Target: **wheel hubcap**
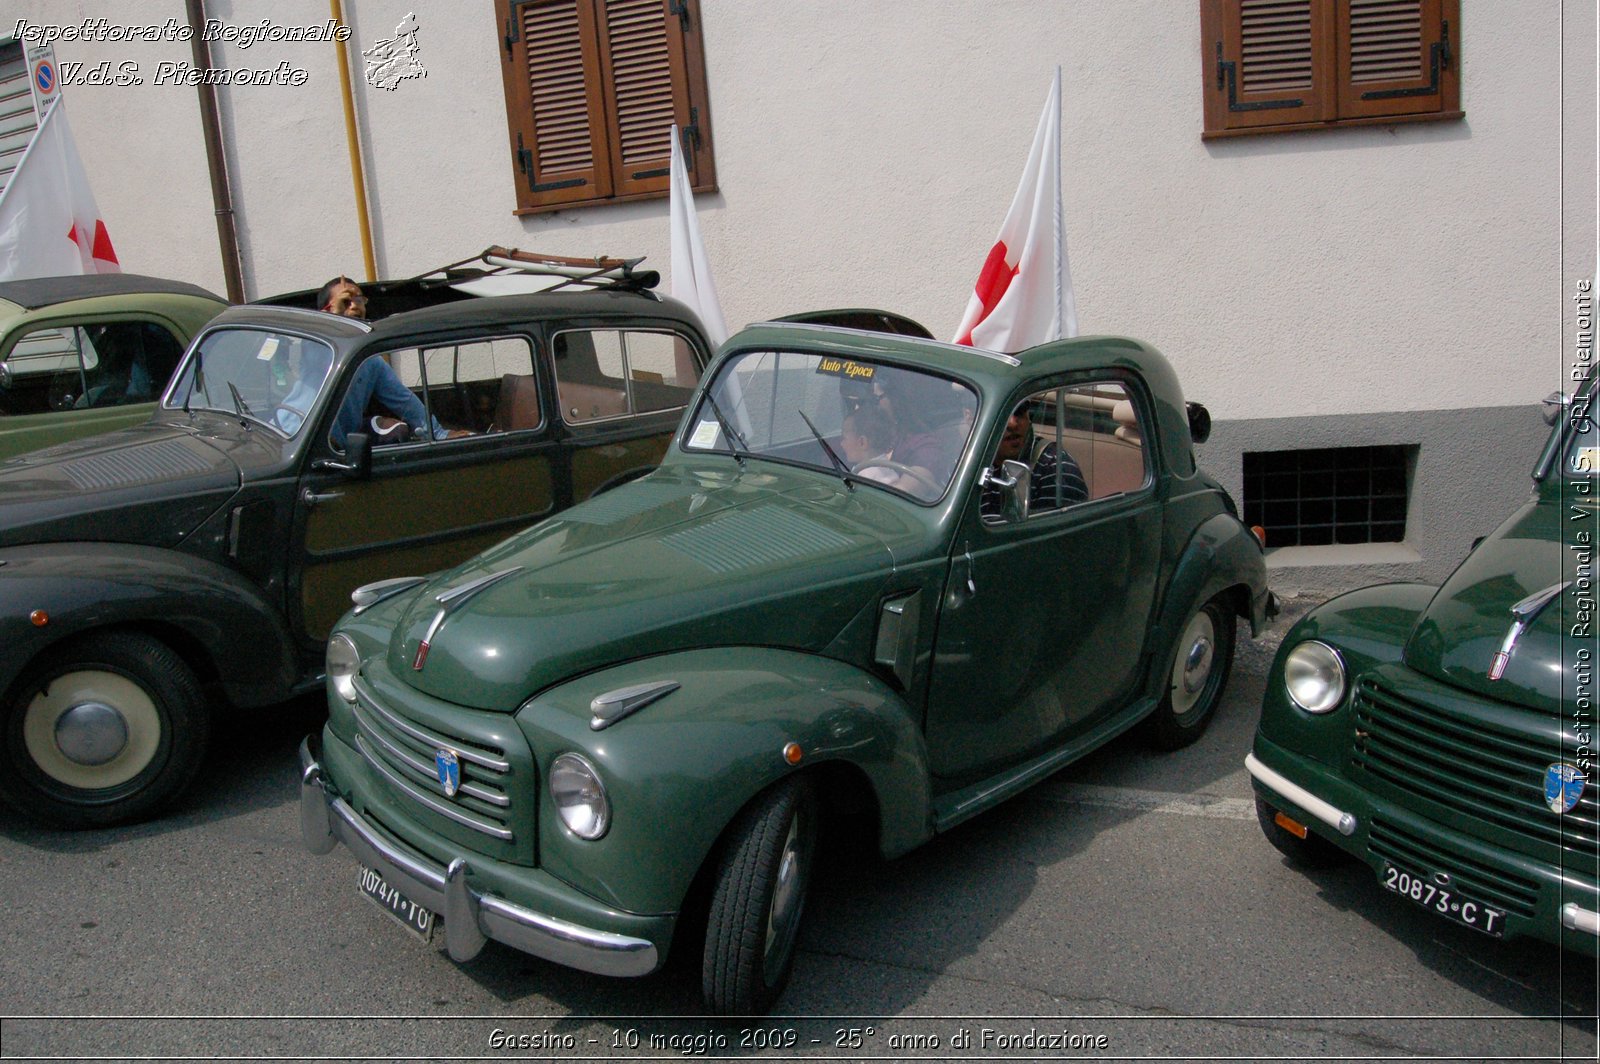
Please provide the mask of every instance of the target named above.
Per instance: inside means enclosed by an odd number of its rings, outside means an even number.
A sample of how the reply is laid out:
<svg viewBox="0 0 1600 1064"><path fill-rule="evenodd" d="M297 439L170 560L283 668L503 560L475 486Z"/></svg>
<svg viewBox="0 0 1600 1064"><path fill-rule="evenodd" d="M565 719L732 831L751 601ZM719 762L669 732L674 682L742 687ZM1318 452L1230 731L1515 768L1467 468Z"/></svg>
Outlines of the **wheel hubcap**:
<svg viewBox="0 0 1600 1064"><path fill-rule="evenodd" d="M803 874L799 815L791 821L779 862L767 924L766 945L763 968L770 983L781 970L795 934L803 895Z"/></svg>
<svg viewBox="0 0 1600 1064"><path fill-rule="evenodd" d="M163 734L162 714L145 688L122 674L96 669L84 669L58 675L28 700L23 712L22 741L35 768L56 785L75 790L101 790L126 784L148 768L157 757Z"/></svg>
<svg viewBox="0 0 1600 1064"><path fill-rule="evenodd" d="M55 745L68 760L82 766L100 766L112 761L126 748L129 737L127 721L115 707L96 701L88 701L70 707L57 718L55 726Z"/></svg>
<svg viewBox="0 0 1600 1064"><path fill-rule="evenodd" d="M1174 664L1171 680L1171 700L1175 711L1180 715L1193 709L1201 700L1212 674L1215 661L1215 628L1210 614L1203 610L1193 617L1185 629Z"/></svg>

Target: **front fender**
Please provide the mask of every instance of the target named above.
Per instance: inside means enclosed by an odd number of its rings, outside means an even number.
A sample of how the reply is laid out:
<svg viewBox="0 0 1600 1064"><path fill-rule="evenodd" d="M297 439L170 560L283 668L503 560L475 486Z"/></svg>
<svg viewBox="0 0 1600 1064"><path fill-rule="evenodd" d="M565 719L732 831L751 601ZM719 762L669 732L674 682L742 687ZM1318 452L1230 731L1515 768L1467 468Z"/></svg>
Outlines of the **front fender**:
<svg viewBox="0 0 1600 1064"><path fill-rule="evenodd" d="M1336 766L1342 757L1355 726L1350 718L1351 693L1359 676L1379 665L1400 661L1406 640L1418 617L1425 611L1437 588L1429 584L1381 584L1342 594L1312 609L1289 630L1279 648L1267 678L1259 735L1278 746ZM1344 664L1347 689L1343 703L1321 716L1306 713L1291 702L1282 681L1285 657L1297 644L1310 639L1320 640L1336 650Z"/></svg>
<svg viewBox="0 0 1600 1064"><path fill-rule="evenodd" d="M287 697L298 672L292 641L283 619L242 576L205 559L149 546L99 543L52 543L0 549L0 659L0 691L8 690L31 661L48 648L83 632L113 627L138 627L156 634L176 633L208 657L229 700L238 705L262 705ZM38 610L45 623L33 622Z"/></svg>
<svg viewBox="0 0 1600 1064"><path fill-rule="evenodd" d="M835 659L771 648L731 647L666 654L603 670L543 692L519 710L517 720L536 752L542 778L547 779L551 761L563 752L578 752L594 764L606 787L614 818L606 836L588 843L567 832L547 794L541 797L539 825L540 866L582 890L632 913L666 913L679 908L697 872L734 816L758 792L787 776L824 767L859 771L876 799L880 846L886 855L900 854L931 834L931 802L925 745L908 705L881 680ZM658 701L599 731L590 730L590 701L599 694L658 680L682 685ZM792 741L804 752L797 766L786 762L783 751Z"/></svg>

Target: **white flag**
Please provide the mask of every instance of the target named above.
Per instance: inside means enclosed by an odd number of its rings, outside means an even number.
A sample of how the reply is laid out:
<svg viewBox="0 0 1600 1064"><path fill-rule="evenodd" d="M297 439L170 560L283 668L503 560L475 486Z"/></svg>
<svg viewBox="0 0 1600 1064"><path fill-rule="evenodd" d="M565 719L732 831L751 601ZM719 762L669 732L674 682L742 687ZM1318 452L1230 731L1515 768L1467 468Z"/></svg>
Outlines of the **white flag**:
<svg viewBox="0 0 1600 1064"><path fill-rule="evenodd" d="M93 196L60 100L51 105L0 198L0 280L121 271L108 233Z"/></svg>
<svg viewBox="0 0 1600 1064"><path fill-rule="evenodd" d="M728 330L699 232L691 187L680 144L678 126L671 126L670 192L669 197L671 280L671 295L697 313L704 325L712 345L717 347L728 338Z"/></svg>
<svg viewBox="0 0 1600 1064"><path fill-rule="evenodd" d="M984 264L953 342L1010 353L1077 333L1077 322L1067 257L1061 199L1060 158L1061 73L1058 67L1017 192L995 243Z"/></svg>

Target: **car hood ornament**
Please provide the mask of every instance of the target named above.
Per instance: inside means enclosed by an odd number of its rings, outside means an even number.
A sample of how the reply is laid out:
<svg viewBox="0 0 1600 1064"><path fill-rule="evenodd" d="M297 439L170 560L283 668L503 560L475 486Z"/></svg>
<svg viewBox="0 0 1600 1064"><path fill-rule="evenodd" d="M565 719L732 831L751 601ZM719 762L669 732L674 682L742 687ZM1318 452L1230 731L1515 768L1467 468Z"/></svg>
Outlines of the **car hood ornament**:
<svg viewBox="0 0 1600 1064"><path fill-rule="evenodd" d="M1503 676L1511 655L1519 638L1532 624L1543 608L1572 584L1571 580L1550 586L1525 598L1511 606L1513 621L1499 650L1494 657L1487 673L1488 680L1497 681Z"/></svg>

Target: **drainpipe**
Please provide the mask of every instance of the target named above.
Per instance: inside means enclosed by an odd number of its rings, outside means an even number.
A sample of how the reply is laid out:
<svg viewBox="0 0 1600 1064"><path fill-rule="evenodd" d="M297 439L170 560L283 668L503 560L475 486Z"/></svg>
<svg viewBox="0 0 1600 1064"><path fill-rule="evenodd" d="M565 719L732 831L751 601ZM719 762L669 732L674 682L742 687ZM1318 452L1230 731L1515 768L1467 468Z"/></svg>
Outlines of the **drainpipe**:
<svg viewBox="0 0 1600 1064"><path fill-rule="evenodd" d="M348 40L335 41L352 175L366 278L368 282L377 280L368 206L365 190L365 179L357 128L354 102L349 70L350 59ZM341 0L330 0L331 16L339 28L344 26Z"/></svg>
<svg viewBox="0 0 1600 1064"><path fill-rule="evenodd" d="M227 296L230 302L239 303L244 301L241 265L236 225L216 103L215 86L203 83L197 87L203 132ZM196 69L205 70L211 66L209 47L202 34L205 22L204 0L186 0L188 23L191 30L192 60Z"/></svg>

